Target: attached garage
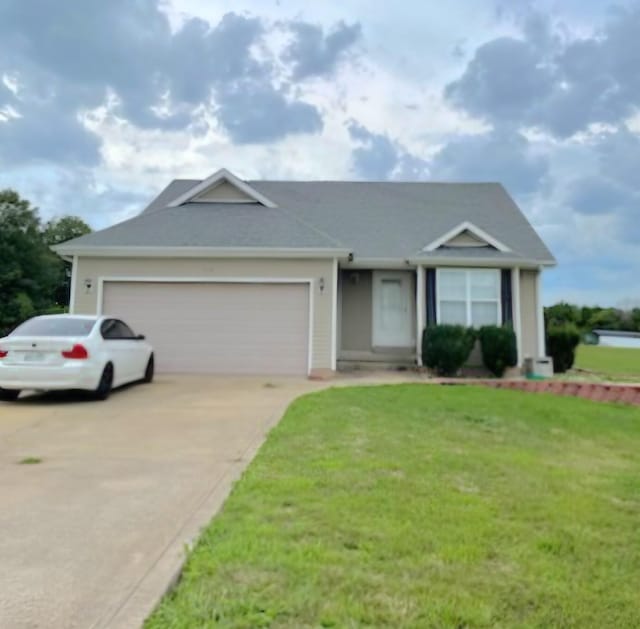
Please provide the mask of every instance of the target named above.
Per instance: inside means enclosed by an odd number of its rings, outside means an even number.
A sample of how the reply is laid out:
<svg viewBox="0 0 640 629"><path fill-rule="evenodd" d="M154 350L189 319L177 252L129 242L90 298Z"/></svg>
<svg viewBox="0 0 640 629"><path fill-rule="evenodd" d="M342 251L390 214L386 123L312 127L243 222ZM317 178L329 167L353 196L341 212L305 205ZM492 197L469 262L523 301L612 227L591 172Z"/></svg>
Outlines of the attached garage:
<svg viewBox="0 0 640 629"><path fill-rule="evenodd" d="M306 375L310 367L310 296L309 283L192 282L148 281L105 281L102 287L102 313L123 318L136 332L145 334L155 349L157 370L161 372L191 373Z"/></svg>

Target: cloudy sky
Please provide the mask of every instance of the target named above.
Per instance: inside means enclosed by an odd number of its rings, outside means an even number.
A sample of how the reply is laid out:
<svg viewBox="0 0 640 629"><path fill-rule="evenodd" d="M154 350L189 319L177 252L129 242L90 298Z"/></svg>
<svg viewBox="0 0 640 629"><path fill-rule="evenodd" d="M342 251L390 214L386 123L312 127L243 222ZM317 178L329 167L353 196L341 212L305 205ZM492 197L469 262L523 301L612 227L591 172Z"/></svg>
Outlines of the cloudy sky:
<svg viewBox="0 0 640 629"><path fill-rule="evenodd" d="M444 3L421 0L342 0L338 2L306 2L302 0L247 0L230 3L216 0L0 0L0 187L12 187L38 205L44 218L76 213L97 229L131 216L173 177L204 177L223 165L243 178L344 179L499 180L507 187L558 258L559 266L544 279L545 302L565 300L626 306L640 300L640 0L610 4L605 0L448 0Z"/></svg>

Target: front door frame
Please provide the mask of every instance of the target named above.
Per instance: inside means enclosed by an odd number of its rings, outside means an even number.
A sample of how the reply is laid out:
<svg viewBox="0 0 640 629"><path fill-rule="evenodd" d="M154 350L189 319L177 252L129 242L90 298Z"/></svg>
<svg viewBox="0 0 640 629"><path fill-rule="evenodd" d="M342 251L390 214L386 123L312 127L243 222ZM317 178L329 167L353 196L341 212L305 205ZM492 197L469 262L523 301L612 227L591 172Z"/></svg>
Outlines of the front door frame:
<svg viewBox="0 0 640 629"><path fill-rule="evenodd" d="M412 347L414 343L414 326L412 312L412 297L413 283L412 279L413 275L411 271L407 270L397 271L399 270L374 270L372 274L372 347L390 348L395 347L399 348ZM407 307L406 308L406 320L405 333L402 338L394 339L394 342L390 342L386 339L382 338L380 327L380 311L382 294L380 290L381 282L385 279L400 279L404 288Z"/></svg>

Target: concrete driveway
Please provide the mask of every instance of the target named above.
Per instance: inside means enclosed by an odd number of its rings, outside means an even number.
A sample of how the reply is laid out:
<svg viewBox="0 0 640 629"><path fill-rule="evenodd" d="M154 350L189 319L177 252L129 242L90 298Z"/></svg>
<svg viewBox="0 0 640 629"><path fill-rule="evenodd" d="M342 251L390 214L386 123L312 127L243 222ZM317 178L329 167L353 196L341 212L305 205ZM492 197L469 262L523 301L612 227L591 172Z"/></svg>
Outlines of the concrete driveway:
<svg viewBox="0 0 640 629"><path fill-rule="evenodd" d="M232 378L161 376L151 385L138 385L115 392L107 402L95 402L69 396L29 397L12 404L0 403L0 628L94 628L139 626L171 582L184 557L184 548L219 508L232 484L253 457L268 430L278 421L289 402L300 394L327 386L302 379ZM28 456L43 459L38 464L20 464Z"/></svg>

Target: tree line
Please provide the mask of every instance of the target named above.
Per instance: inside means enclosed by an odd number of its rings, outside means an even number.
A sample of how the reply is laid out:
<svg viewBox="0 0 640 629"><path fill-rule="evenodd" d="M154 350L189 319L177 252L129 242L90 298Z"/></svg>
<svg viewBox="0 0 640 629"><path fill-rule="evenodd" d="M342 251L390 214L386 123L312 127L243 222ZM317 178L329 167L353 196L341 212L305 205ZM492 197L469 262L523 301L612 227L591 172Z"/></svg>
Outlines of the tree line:
<svg viewBox="0 0 640 629"><path fill-rule="evenodd" d="M69 303L70 280L70 264L64 261L49 248L54 245L90 232L90 227L81 219L72 215L42 222L37 208L12 189L0 190L0 337L5 335L19 323L34 315L65 311Z"/></svg>
<svg viewBox="0 0 640 629"><path fill-rule="evenodd" d="M635 308L628 310L595 306L579 306L563 302L561 302L552 306L545 308L545 319L547 326L558 327L569 325L574 325L582 334L597 329L631 331L640 332L640 308Z"/></svg>

